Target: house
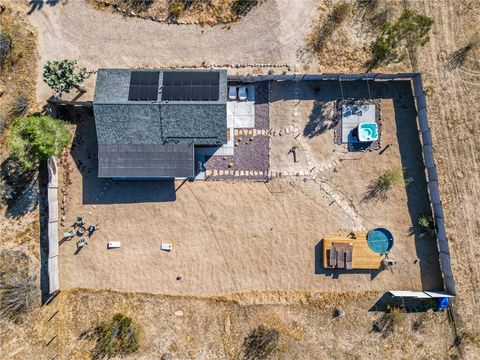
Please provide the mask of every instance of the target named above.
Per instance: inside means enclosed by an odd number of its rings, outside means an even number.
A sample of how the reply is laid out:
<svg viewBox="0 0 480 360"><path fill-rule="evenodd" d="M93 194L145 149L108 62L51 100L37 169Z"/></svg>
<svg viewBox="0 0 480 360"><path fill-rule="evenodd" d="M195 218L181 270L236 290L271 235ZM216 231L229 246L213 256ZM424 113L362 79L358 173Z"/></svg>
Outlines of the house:
<svg viewBox="0 0 480 360"><path fill-rule="evenodd" d="M227 142L227 70L189 69L165 69L161 70L139 69L99 69L97 77L93 106L98 144L98 176L102 178L133 179L193 178L196 172L195 159L195 147L219 147Z"/></svg>

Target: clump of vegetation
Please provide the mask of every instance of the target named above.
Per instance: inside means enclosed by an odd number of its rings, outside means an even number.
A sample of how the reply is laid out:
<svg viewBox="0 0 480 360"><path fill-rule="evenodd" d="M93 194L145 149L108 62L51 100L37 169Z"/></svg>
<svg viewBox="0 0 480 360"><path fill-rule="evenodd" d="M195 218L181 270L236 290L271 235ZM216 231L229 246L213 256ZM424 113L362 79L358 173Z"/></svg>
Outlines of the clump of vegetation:
<svg viewBox="0 0 480 360"><path fill-rule="evenodd" d="M29 116L17 118L13 124L11 133L8 142L9 151L21 161L26 169L30 169L36 167L40 161L47 160L51 155L59 156L71 141L71 135L63 121L47 116Z"/></svg>
<svg viewBox="0 0 480 360"><path fill-rule="evenodd" d="M258 0L233 0L230 6L232 12L236 17L244 16L254 7L258 4Z"/></svg>
<svg viewBox="0 0 480 360"><path fill-rule="evenodd" d="M432 18L418 13L412 10L405 10L399 19L395 23L385 22L382 28L382 32L371 45L372 59L368 65L370 70L382 64L394 63L402 61L405 57L404 48L414 54L418 48L425 45L430 39L429 32L434 22Z"/></svg>
<svg viewBox="0 0 480 360"><path fill-rule="evenodd" d="M4 66L3 65L6 61L10 55L12 51L12 42L11 37L7 34L6 34L2 32L0 34L0 68Z"/></svg>
<svg viewBox="0 0 480 360"><path fill-rule="evenodd" d="M328 40L333 34L351 15L352 8L350 4L342 2L343 3L336 4L324 23L315 25L312 32L309 37L307 42L307 46L312 52L317 53L321 51L325 45Z"/></svg>
<svg viewBox="0 0 480 360"><path fill-rule="evenodd" d="M181 1L172 1L169 3L168 10L168 20L171 21L177 21L178 19L182 14L185 9L185 4Z"/></svg>
<svg viewBox="0 0 480 360"><path fill-rule="evenodd" d="M115 2L115 6L117 6L121 8L126 10L138 12L148 10L148 9L154 2L154 0L118 0Z"/></svg>
<svg viewBox="0 0 480 360"><path fill-rule="evenodd" d="M23 96L19 96L14 102L13 104L12 111L12 115L17 116L22 116L26 114L28 110L29 102L27 98Z"/></svg>
<svg viewBox="0 0 480 360"><path fill-rule="evenodd" d="M36 285L36 279L32 277L28 277L27 279L20 279L16 278L4 284L0 288L0 316L13 321L18 321L21 317L32 309L36 299L38 296L38 289Z"/></svg>
<svg viewBox="0 0 480 360"><path fill-rule="evenodd" d="M434 238L436 233L435 230L435 225L433 217L429 214L423 214L418 218L417 223L421 230L420 235L420 237L425 237Z"/></svg>
<svg viewBox="0 0 480 360"><path fill-rule="evenodd" d="M244 358L248 360L265 359L269 357L277 347L280 337L280 333L276 329L272 328L268 328L262 325L254 329L244 340L243 346L243 350Z"/></svg>
<svg viewBox="0 0 480 360"><path fill-rule="evenodd" d="M480 35L475 35L468 43L468 44L449 55L447 65L446 67L449 72L463 65L467 59L470 54L477 49L480 48Z"/></svg>
<svg viewBox="0 0 480 360"><path fill-rule="evenodd" d="M94 326L94 328L82 334L81 338L92 339L96 339L96 344L92 351L92 355L94 359L99 359L107 357L128 355L138 350L138 330L134 325L131 318L118 313L111 320L100 322Z"/></svg>
<svg viewBox="0 0 480 360"><path fill-rule="evenodd" d="M58 96L60 96L64 93L69 93L73 88L77 88L84 80L90 76L86 69L82 67L79 67L76 60L72 60L64 59L65 60L53 61L49 61L44 67L43 78L49 87L53 89Z"/></svg>
<svg viewBox="0 0 480 360"><path fill-rule="evenodd" d="M407 186L414 180L410 177L405 177L405 169L396 167L388 170L369 186L364 196L362 201L365 202L373 201L375 202L380 200L384 202L387 198L388 191L392 188L403 184Z"/></svg>
<svg viewBox="0 0 480 360"><path fill-rule="evenodd" d="M397 307L391 307L389 306L386 311L379 319L375 321L372 327L372 331L382 333L382 337L386 338L390 335L399 327L403 325L406 319L406 314L403 308Z"/></svg>

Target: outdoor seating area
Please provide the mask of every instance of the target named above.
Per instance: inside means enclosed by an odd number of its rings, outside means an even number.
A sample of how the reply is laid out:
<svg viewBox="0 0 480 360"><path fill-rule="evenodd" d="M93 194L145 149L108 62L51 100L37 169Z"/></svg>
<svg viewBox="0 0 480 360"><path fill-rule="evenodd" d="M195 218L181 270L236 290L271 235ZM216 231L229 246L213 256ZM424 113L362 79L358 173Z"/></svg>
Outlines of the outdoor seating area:
<svg viewBox="0 0 480 360"><path fill-rule="evenodd" d="M348 270L361 269L380 269L382 266L382 255L378 254L371 250L368 244L366 232L353 233L351 237L327 237L323 239L323 267L327 269L344 269Z"/></svg>
<svg viewBox="0 0 480 360"><path fill-rule="evenodd" d="M93 224L86 227L86 223L84 218L80 216L77 216L76 220L72 226L73 228L63 233L63 237L62 242L66 240L70 240L76 237L80 238L79 239L76 244L77 246L77 251L78 251L88 244L88 243L84 236L85 232L89 238L90 238L98 228L98 224Z"/></svg>

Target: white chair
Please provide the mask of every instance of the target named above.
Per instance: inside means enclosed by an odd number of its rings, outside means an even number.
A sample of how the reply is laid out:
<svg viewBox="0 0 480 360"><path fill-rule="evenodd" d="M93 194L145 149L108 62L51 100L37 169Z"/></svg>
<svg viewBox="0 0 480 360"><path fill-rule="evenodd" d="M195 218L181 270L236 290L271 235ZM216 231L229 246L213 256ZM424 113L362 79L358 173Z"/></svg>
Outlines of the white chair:
<svg viewBox="0 0 480 360"><path fill-rule="evenodd" d="M168 243L162 243L161 246L161 250L169 252L172 250L172 244Z"/></svg>

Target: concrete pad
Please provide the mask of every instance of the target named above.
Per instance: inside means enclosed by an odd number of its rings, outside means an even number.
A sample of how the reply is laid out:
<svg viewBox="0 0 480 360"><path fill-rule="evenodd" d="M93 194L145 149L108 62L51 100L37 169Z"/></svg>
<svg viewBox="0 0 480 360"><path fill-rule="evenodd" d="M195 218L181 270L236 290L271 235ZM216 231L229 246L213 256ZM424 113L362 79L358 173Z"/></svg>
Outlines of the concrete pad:
<svg viewBox="0 0 480 360"><path fill-rule="evenodd" d="M254 116L250 116L246 115L248 116L235 116L235 120L234 124L236 128L253 128L255 123L255 121Z"/></svg>

